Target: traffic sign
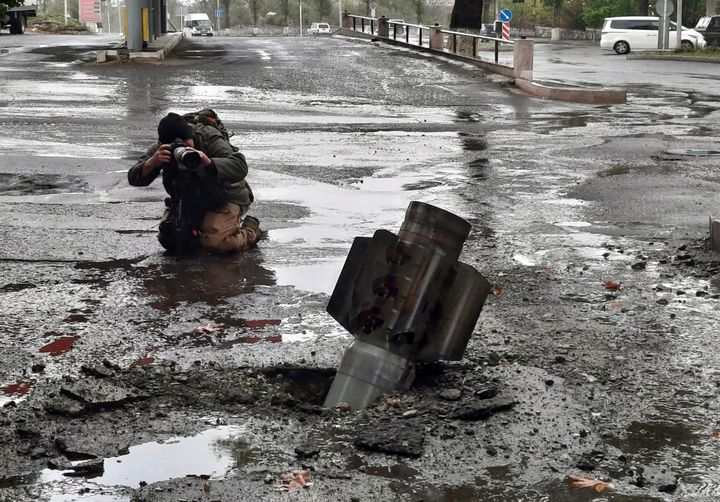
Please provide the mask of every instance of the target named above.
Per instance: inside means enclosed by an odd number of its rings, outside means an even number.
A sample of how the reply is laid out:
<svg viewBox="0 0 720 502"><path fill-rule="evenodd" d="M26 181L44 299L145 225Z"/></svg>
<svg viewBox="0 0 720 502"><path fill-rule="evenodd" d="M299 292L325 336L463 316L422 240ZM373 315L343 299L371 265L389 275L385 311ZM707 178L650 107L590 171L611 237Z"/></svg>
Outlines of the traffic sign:
<svg viewBox="0 0 720 502"><path fill-rule="evenodd" d="M510 23L508 22L503 22L502 25L502 39L505 40L510 40Z"/></svg>
<svg viewBox="0 0 720 502"><path fill-rule="evenodd" d="M504 22L509 22L512 18L512 13L509 8L508 10L507 8L500 11L499 16L500 20Z"/></svg>
<svg viewBox="0 0 720 502"><path fill-rule="evenodd" d="M674 3L670 0L658 0L655 6L655 10L658 15L662 17L668 17L674 12L675 8Z"/></svg>
<svg viewBox="0 0 720 502"><path fill-rule="evenodd" d="M218 18L222 18L222 11L221 9L217 9L215 12L215 17Z"/></svg>
<svg viewBox="0 0 720 502"><path fill-rule="evenodd" d="M375 2L371 2L369 5L370 10L375 11L377 8L377 3Z"/></svg>

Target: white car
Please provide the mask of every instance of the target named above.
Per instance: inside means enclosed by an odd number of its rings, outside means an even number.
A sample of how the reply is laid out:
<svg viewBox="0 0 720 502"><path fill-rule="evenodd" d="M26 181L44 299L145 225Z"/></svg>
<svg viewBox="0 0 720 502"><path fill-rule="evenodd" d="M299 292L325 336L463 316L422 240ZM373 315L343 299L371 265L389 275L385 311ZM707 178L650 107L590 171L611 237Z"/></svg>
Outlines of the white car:
<svg viewBox="0 0 720 502"><path fill-rule="evenodd" d="M388 19L389 26L389 30L392 35L394 29L397 35L403 35L405 32L405 26L404 28L405 21L402 19Z"/></svg>
<svg viewBox="0 0 720 502"><path fill-rule="evenodd" d="M331 29L329 23L312 23L310 28L306 29L308 34L331 34Z"/></svg>
<svg viewBox="0 0 720 502"><path fill-rule="evenodd" d="M602 49L613 50L618 54L626 54L631 51L648 50L658 50L659 17L649 16L627 16L625 17L614 17L605 19L601 33L600 45ZM702 34L692 29L682 27L681 38L681 48L688 50L706 47L706 42ZM669 48L674 50L677 45L676 23L670 21Z"/></svg>

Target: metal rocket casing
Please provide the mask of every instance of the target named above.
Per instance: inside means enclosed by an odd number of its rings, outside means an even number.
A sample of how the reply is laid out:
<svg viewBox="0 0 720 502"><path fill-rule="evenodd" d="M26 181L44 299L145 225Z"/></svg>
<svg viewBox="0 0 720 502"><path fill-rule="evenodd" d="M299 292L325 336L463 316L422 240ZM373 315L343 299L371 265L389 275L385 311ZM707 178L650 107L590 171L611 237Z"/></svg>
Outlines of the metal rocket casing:
<svg viewBox="0 0 720 502"><path fill-rule="evenodd" d="M424 203L412 202L409 206L398 236L386 230L377 230L372 238L358 237L354 241L326 310L346 329L357 338L345 353L332 388L326 400L326 407L346 402L356 409L363 408L383 392L408 388L413 379L415 361L456 360L462 357L491 285L473 268L457 261L470 229L468 222L446 211Z"/></svg>

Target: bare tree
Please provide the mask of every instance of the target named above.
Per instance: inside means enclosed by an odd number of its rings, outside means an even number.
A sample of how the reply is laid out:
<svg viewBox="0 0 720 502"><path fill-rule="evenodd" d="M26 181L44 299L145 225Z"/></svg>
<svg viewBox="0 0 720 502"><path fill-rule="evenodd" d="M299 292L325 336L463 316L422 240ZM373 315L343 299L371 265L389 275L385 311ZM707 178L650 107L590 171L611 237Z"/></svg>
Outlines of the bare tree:
<svg viewBox="0 0 720 502"><path fill-rule="evenodd" d="M472 33L479 33L482 27L482 18L483 0L455 0L450 21L450 29ZM474 57L473 50L474 45L470 37L457 37L457 46L453 49L459 54ZM453 43L453 38L449 38L449 43Z"/></svg>
<svg viewBox="0 0 720 502"><path fill-rule="evenodd" d="M230 15L229 17L230 9L230 5L232 0L221 0L224 18L222 23L224 28L226 29L230 27Z"/></svg>
<svg viewBox="0 0 720 502"><path fill-rule="evenodd" d="M258 22L258 10L260 6L259 3L260 0L247 0L247 3L250 9L252 16L253 26L257 26Z"/></svg>

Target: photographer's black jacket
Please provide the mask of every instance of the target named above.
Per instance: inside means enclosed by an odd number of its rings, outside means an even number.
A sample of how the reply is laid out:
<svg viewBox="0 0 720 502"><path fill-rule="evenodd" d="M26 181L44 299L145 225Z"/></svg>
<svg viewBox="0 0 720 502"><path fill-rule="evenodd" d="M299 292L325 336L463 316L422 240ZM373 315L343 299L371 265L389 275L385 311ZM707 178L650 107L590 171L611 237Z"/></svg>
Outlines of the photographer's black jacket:
<svg viewBox="0 0 720 502"><path fill-rule="evenodd" d="M193 125L195 132L195 148L204 152L213 162L209 169L211 175L216 175L227 196L229 201L242 206L249 206L254 199L251 189L245 180L248 172L248 167L244 155L234 149L217 129L211 126L201 124ZM154 153L161 144L157 141L146 153L128 172L128 182L134 186L148 186L156 179L162 170L162 166L151 171L148 176L142 177L142 171L143 165Z"/></svg>

